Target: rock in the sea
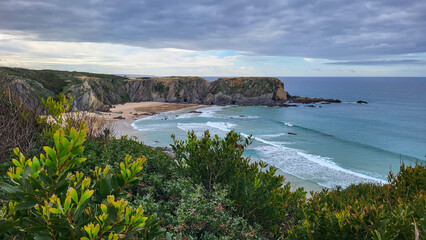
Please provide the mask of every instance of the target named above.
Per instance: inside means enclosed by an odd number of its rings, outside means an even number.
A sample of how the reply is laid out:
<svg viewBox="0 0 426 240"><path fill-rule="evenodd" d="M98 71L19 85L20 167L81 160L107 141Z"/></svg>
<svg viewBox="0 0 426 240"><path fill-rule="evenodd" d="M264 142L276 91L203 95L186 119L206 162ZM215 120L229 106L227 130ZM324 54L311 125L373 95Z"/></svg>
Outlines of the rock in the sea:
<svg viewBox="0 0 426 240"><path fill-rule="evenodd" d="M203 113L200 111L192 110L194 111L190 111L189 113Z"/></svg>
<svg viewBox="0 0 426 240"><path fill-rule="evenodd" d="M296 133L288 132L288 135L298 135Z"/></svg>
<svg viewBox="0 0 426 240"><path fill-rule="evenodd" d="M359 100L355 103L362 104L368 104L368 102L361 100Z"/></svg>
<svg viewBox="0 0 426 240"><path fill-rule="evenodd" d="M333 103L341 103L341 100L337 99L332 99L316 98L302 97L296 96L292 96L289 98L289 102L294 103L308 104L317 103L322 103L326 104Z"/></svg>

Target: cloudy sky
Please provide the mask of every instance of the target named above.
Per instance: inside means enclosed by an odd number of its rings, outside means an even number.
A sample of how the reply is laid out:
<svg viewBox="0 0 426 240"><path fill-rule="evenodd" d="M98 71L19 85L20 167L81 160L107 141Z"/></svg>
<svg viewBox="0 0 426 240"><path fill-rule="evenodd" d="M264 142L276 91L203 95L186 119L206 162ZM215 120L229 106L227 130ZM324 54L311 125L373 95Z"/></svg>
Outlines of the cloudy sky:
<svg viewBox="0 0 426 240"><path fill-rule="evenodd" d="M44 68L122 74L226 76L426 76L426 5L424 0L274 0L136 0L0 0L0 65L40 69Z"/></svg>

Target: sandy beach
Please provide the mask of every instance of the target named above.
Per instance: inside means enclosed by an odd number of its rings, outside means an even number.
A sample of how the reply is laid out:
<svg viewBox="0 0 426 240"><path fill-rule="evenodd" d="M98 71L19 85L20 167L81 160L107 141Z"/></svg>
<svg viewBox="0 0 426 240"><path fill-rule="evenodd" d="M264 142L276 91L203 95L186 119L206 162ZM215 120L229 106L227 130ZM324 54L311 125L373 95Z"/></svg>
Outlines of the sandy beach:
<svg viewBox="0 0 426 240"><path fill-rule="evenodd" d="M137 137L139 141L143 141L143 132L136 131L131 125L134 121L139 119L154 115L163 112L174 111L187 108L188 109L196 109L201 107L204 105L191 104L167 103L163 102L139 102L135 103L127 103L123 104L113 105L109 112L99 112L98 115L102 116L105 120L113 122L114 129L117 137L125 136L126 135L130 137Z"/></svg>

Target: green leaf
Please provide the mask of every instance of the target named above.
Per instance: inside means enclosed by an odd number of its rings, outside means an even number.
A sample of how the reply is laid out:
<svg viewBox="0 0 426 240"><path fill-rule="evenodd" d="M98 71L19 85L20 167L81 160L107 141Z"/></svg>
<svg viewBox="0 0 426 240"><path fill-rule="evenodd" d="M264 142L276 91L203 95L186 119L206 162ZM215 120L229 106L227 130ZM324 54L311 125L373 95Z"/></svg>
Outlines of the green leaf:
<svg viewBox="0 0 426 240"><path fill-rule="evenodd" d="M57 208L51 208L48 210L52 213L57 214L62 214L61 210Z"/></svg>
<svg viewBox="0 0 426 240"><path fill-rule="evenodd" d="M33 208L33 207L39 202L35 201L28 200L20 204L15 207L18 210L24 210Z"/></svg>
<svg viewBox="0 0 426 240"><path fill-rule="evenodd" d="M108 184L105 179L102 179L100 183L100 191L101 195L103 198L107 197L110 193L110 189L108 185Z"/></svg>
<svg viewBox="0 0 426 240"><path fill-rule="evenodd" d="M80 206L88 199L93 195L94 191L95 190L86 190L82 195L80 199L80 202L78 203L78 207Z"/></svg>
<svg viewBox="0 0 426 240"><path fill-rule="evenodd" d="M16 167L22 167L21 163L17 160L16 159L12 159L12 161Z"/></svg>
<svg viewBox="0 0 426 240"><path fill-rule="evenodd" d="M78 199L78 195L75 189L71 187L68 189L68 192L74 202L77 204L79 203Z"/></svg>
<svg viewBox="0 0 426 240"><path fill-rule="evenodd" d="M19 191L21 190L17 187L11 185L4 182L0 182L0 187L5 191L8 193L17 193L15 192Z"/></svg>
<svg viewBox="0 0 426 240"><path fill-rule="evenodd" d="M54 149L47 146L44 146L43 149L46 153L47 157L51 159L52 160L57 159L56 151Z"/></svg>
<svg viewBox="0 0 426 240"><path fill-rule="evenodd" d="M110 205L111 206L107 206L108 213L108 217L111 222L115 222L117 217L117 210L114 206Z"/></svg>

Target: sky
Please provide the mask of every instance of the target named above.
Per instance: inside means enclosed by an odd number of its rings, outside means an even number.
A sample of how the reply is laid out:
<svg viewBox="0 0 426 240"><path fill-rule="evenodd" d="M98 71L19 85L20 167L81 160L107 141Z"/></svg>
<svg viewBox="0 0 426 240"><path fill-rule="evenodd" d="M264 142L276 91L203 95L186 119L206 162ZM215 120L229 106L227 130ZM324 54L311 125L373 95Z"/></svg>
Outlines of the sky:
<svg viewBox="0 0 426 240"><path fill-rule="evenodd" d="M0 0L0 66L96 72L104 73L166 76L170 75L201 76L414 76L426 77L426 3L422 0L260 0L123 0Z"/></svg>

